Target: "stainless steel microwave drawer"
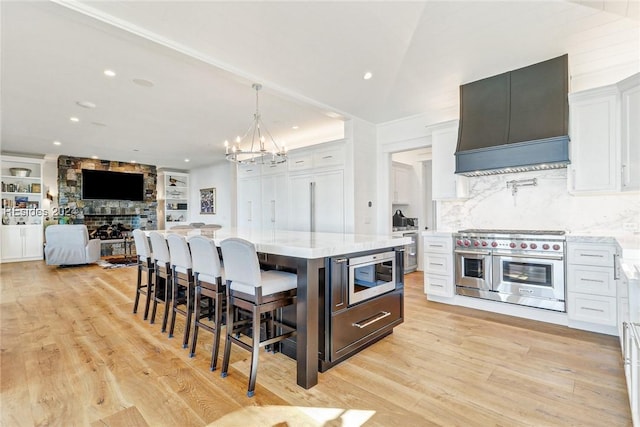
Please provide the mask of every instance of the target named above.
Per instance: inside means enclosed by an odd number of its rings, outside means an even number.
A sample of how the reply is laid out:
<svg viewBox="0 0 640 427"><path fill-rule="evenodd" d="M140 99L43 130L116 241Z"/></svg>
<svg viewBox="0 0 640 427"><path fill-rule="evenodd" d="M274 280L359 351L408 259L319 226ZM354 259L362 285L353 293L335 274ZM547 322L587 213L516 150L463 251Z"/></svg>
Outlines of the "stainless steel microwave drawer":
<svg viewBox="0 0 640 427"><path fill-rule="evenodd" d="M331 351L334 358L339 357L367 344L371 340L376 339L379 334L375 333L389 326L398 324L402 322L402 292L394 291L334 314L332 320L332 347Z"/></svg>

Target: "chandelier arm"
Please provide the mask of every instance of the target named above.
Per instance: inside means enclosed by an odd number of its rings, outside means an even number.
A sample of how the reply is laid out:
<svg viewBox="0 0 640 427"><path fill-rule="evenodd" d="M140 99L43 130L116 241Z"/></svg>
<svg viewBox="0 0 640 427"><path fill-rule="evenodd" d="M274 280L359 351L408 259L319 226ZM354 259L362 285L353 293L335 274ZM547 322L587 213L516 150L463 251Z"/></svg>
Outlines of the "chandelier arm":
<svg viewBox="0 0 640 427"><path fill-rule="evenodd" d="M276 142L269 131L264 125L264 124L260 118L259 121L259 122L263 125L264 131L271 141L271 142L275 147L277 150L277 152L281 152L281 148L280 147Z"/></svg>

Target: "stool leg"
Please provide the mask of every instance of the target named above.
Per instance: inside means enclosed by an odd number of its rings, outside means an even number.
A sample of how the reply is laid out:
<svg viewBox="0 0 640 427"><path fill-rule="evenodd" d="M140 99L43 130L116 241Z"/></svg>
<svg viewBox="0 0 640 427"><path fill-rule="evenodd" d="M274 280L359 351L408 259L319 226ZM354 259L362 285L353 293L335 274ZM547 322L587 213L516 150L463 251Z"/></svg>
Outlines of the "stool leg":
<svg viewBox="0 0 640 427"><path fill-rule="evenodd" d="M136 286L136 292L133 309L133 314L137 313L137 310L139 301L141 285L141 281L142 267L140 263L138 263L137 279Z"/></svg>
<svg viewBox="0 0 640 427"><path fill-rule="evenodd" d="M257 307L253 307L253 329L251 367L249 383L247 395L249 397L253 397L255 393L255 388L257 373L259 356L260 342L260 314Z"/></svg>
<svg viewBox="0 0 640 427"><path fill-rule="evenodd" d="M235 315L236 311L232 306L232 300L231 296L227 296L227 315L226 334L225 345L222 368L221 377L226 377L229 363L231 346L231 341L235 319Z"/></svg>
<svg viewBox="0 0 640 427"><path fill-rule="evenodd" d="M152 275L149 269L147 267L146 272L147 276L146 293L146 300L144 316L144 320L147 320L149 311L150 303L152 295L153 290Z"/></svg>
<svg viewBox="0 0 640 427"><path fill-rule="evenodd" d="M192 340L190 353L189 356L194 357L196 349L199 326L200 313L201 293L201 286L197 285L195 289L194 308L194 317L195 315L194 323L194 327L192 336L191 340Z"/></svg>
<svg viewBox="0 0 640 427"><path fill-rule="evenodd" d="M193 282L189 281L187 286L186 293L186 317L184 334L183 339L183 348L188 348L188 343L191 325L194 307L194 302L193 304L194 296L194 287Z"/></svg>
<svg viewBox="0 0 640 427"><path fill-rule="evenodd" d="M223 297L220 293L216 293L215 301L213 301L215 312L214 314L215 318L214 327L215 325L214 339L212 348L212 352L210 370L215 371L217 367L217 362L219 350L219 344L221 335L222 317L222 303Z"/></svg>
<svg viewBox="0 0 640 427"><path fill-rule="evenodd" d="M173 282L171 279L171 275L167 274L165 281L165 300L164 307L163 320L161 330L161 332L166 332L167 325L169 312L170 309L171 297L173 290Z"/></svg>
<svg viewBox="0 0 640 427"><path fill-rule="evenodd" d="M171 306L172 306L171 321L170 320L169 335L168 333L169 338L173 338L176 316L178 301L178 292L179 284L174 273L173 280L173 298Z"/></svg>

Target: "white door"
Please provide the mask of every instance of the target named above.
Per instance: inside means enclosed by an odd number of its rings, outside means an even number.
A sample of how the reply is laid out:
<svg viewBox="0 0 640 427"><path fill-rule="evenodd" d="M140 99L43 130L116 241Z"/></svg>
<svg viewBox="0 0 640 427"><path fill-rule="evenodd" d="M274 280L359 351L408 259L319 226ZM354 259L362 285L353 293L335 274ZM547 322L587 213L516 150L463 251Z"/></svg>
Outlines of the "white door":
<svg viewBox="0 0 640 427"><path fill-rule="evenodd" d="M261 230L261 193L260 176L238 179L238 204L237 208L238 228L257 230Z"/></svg>
<svg viewBox="0 0 640 427"><path fill-rule="evenodd" d="M23 258L23 240L20 226L2 226L1 249L2 247L2 260L13 260Z"/></svg>
<svg viewBox="0 0 640 427"><path fill-rule="evenodd" d="M288 200L289 206L289 210L288 221L290 230L299 231L310 231L311 223L311 209L310 188L312 180L312 175L307 174L289 176L289 196Z"/></svg>
<svg viewBox="0 0 640 427"><path fill-rule="evenodd" d="M285 174L276 174L278 175L262 176L262 225L264 230L277 229L286 230L288 225L287 219L288 215L288 195L287 178Z"/></svg>
<svg viewBox="0 0 640 427"><path fill-rule="evenodd" d="M344 179L342 170L338 170L320 173L317 173L314 178L314 187L315 199L314 203L315 209L314 215L315 231L320 232L330 232L343 233L345 230L344 205Z"/></svg>

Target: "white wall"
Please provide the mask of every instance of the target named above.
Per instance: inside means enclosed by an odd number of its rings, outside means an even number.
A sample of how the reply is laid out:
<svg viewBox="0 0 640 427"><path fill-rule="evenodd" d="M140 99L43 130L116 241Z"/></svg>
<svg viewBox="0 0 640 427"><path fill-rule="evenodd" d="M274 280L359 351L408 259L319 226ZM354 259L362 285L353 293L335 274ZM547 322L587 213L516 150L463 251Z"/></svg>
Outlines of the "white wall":
<svg viewBox="0 0 640 427"><path fill-rule="evenodd" d="M190 175L190 194L191 206L189 210L189 222L203 222L209 224L218 224L224 227L234 227L236 224L236 170L235 165L227 161L222 161L209 166L189 171ZM216 188L216 213L201 215L199 201L199 190L205 188L210 188L212 187Z"/></svg>

